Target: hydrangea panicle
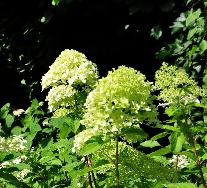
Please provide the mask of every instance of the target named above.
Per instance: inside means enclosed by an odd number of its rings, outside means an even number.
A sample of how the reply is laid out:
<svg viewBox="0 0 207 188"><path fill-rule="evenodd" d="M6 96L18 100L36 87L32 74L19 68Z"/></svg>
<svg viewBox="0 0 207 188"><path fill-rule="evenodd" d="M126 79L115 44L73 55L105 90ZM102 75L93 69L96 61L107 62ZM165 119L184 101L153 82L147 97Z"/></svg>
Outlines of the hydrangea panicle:
<svg viewBox="0 0 207 188"><path fill-rule="evenodd" d="M86 105L86 112L81 123L88 128L96 129L104 133L109 132L119 131L124 127L131 126L135 121L141 123L145 120L152 122L156 119L156 111L154 107L151 102L151 96L150 92L151 88L151 83L147 81L144 75L138 71L132 68L129 68L124 66L120 66L117 70L109 71L108 76L99 80L95 89L91 92L89 94L86 100L85 107Z"/></svg>
<svg viewBox="0 0 207 188"><path fill-rule="evenodd" d="M79 92L80 88L86 93L88 93L94 88L98 78L98 73L97 68L95 64L88 60L84 54L72 49L72 50L67 49L62 51L60 55L56 58L55 62L51 65L49 70L42 78L42 88L43 90L47 88L52 87L51 88L46 99L48 101L49 109L55 116L59 116L66 115L68 112L75 111L78 107L83 108L83 104L79 105L75 105L76 101L74 96ZM63 108L65 110L60 110Z"/></svg>
<svg viewBox="0 0 207 188"><path fill-rule="evenodd" d="M202 96L206 95L205 94L204 90L201 89L194 80L190 78L184 69L179 68L179 70L176 66L168 65L167 63L163 63L162 67L156 72L155 79L155 84L154 89L156 90L160 90L160 94L157 98L162 100L166 103L173 104L182 104L186 105L187 104L194 103L198 101L198 97Z"/></svg>

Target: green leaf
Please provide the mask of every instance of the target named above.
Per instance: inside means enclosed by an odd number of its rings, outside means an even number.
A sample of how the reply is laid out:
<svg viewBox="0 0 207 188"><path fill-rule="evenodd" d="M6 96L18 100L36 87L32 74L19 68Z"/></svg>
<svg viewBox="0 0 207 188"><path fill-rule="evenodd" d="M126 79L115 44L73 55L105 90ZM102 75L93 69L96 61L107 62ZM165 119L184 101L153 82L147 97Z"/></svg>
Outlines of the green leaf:
<svg viewBox="0 0 207 188"><path fill-rule="evenodd" d="M190 13L189 14L186 19L186 25L187 27L193 24L199 17L201 13L201 11L199 8L198 10L193 12L192 10L188 12Z"/></svg>
<svg viewBox="0 0 207 188"><path fill-rule="evenodd" d="M197 186L195 184L191 183L171 183L166 185L165 183L165 187L170 188L197 188Z"/></svg>
<svg viewBox="0 0 207 188"><path fill-rule="evenodd" d="M197 31L197 27L194 28L189 30L187 37L187 40L190 40L194 35Z"/></svg>
<svg viewBox="0 0 207 188"><path fill-rule="evenodd" d="M201 50L201 52L202 54L205 50L206 52L207 46L207 41L203 39L200 44L199 46Z"/></svg>
<svg viewBox="0 0 207 188"><path fill-rule="evenodd" d="M76 133L77 133L78 128L79 130L80 124L80 120L76 119L78 120L74 120L74 128L73 132Z"/></svg>
<svg viewBox="0 0 207 188"><path fill-rule="evenodd" d="M16 126L12 129L11 133L14 135L20 135L22 130L22 128L18 126Z"/></svg>
<svg viewBox="0 0 207 188"><path fill-rule="evenodd" d="M169 125L163 125L161 126L160 127L160 128L172 131L177 132L181 131L180 130L179 128Z"/></svg>
<svg viewBox="0 0 207 188"><path fill-rule="evenodd" d="M69 163L63 167L63 171L64 170L70 173L70 172L74 170L74 168L78 166L84 162L79 161L81 162L73 162Z"/></svg>
<svg viewBox="0 0 207 188"><path fill-rule="evenodd" d="M0 113L1 118L5 119L9 112L10 108L10 103L7 103L1 108Z"/></svg>
<svg viewBox="0 0 207 188"><path fill-rule="evenodd" d="M160 145L157 141L149 140L148 141L142 142L140 145L144 147L148 147L152 148L157 146L161 146Z"/></svg>
<svg viewBox="0 0 207 188"><path fill-rule="evenodd" d="M161 148L160 149L155 151L155 152L150 153L149 156L160 156L165 155L171 152L171 148L169 146L165 146L167 147Z"/></svg>
<svg viewBox="0 0 207 188"><path fill-rule="evenodd" d="M68 134L72 131L68 124L64 123L60 128L59 137L62 139L67 138Z"/></svg>
<svg viewBox="0 0 207 188"><path fill-rule="evenodd" d="M169 133L167 132L163 132L161 133L160 133L152 137L152 138L150 139L154 141L167 136Z"/></svg>
<svg viewBox="0 0 207 188"><path fill-rule="evenodd" d="M6 152L0 151L0 162L2 162L6 156L8 154Z"/></svg>
<svg viewBox="0 0 207 188"><path fill-rule="evenodd" d="M52 0L52 5L55 6L59 4L60 2L60 0Z"/></svg>
<svg viewBox="0 0 207 188"><path fill-rule="evenodd" d="M0 177L8 181L10 182L8 183L10 183L16 186L16 187L20 187L29 188L29 186L24 183L20 182L17 178L12 175L8 173L0 172Z"/></svg>
<svg viewBox="0 0 207 188"><path fill-rule="evenodd" d="M167 165L169 164L169 159L166 158L168 157L160 156L152 156L151 158L157 162L158 162L166 166Z"/></svg>
<svg viewBox="0 0 207 188"><path fill-rule="evenodd" d="M127 140L129 142L134 143L138 141L142 141L146 139L148 136L147 132L146 134L144 130L138 127L128 127L130 128L123 129L122 132L123 135L125 140Z"/></svg>
<svg viewBox="0 0 207 188"><path fill-rule="evenodd" d="M186 5L187 5L193 0L187 0Z"/></svg>
<svg viewBox="0 0 207 188"><path fill-rule="evenodd" d="M15 118L14 117L13 115L9 114L5 117L7 118L5 119L7 127L10 128L13 123Z"/></svg>
<svg viewBox="0 0 207 188"><path fill-rule="evenodd" d="M184 134L182 133L175 132L171 135L170 139L171 145L171 150L176 153L180 152L181 151L182 151L183 144L184 144L186 139L185 138Z"/></svg>
<svg viewBox="0 0 207 188"><path fill-rule="evenodd" d="M176 33L177 32L183 28L185 26L180 22L174 22L174 24L175 25L171 26L172 30L172 34Z"/></svg>
<svg viewBox="0 0 207 188"><path fill-rule="evenodd" d="M56 165L61 166L62 164L60 160L58 159L54 159L52 160L51 160L47 163L50 165Z"/></svg>
<svg viewBox="0 0 207 188"><path fill-rule="evenodd" d="M162 31L160 27L161 26L156 26L151 29L151 34L149 34L157 40L162 36Z"/></svg>
<svg viewBox="0 0 207 188"><path fill-rule="evenodd" d="M84 145L81 149L79 153L81 155L86 156L84 155L88 155L92 153L93 153L98 150L102 147L102 144L101 144L97 142L91 142L93 143L88 143L84 144Z"/></svg>

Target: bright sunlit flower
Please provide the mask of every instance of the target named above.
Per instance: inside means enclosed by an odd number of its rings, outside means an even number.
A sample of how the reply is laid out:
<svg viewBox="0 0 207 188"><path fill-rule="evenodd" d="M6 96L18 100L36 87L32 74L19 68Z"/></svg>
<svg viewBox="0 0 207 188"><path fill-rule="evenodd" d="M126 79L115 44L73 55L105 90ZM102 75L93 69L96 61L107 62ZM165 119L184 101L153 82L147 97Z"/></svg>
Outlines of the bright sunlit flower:
<svg viewBox="0 0 207 188"><path fill-rule="evenodd" d="M75 50L71 50L67 49L63 51L62 51L58 58L55 61L50 67L50 69L42 78L42 88L44 89L51 86L56 86L62 84L67 84L73 86L71 85L84 84L89 85L93 87L98 77L97 69L95 64L88 60L87 59L85 55Z"/></svg>
<svg viewBox="0 0 207 188"><path fill-rule="evenodd" d="M26 111L22 110L24 109L18 109L13 111L14 116L19 116Z"/></svg>
<svg viewBox="0 0 207 188"><path fill-rule="evenodd" d="M183 169L184 168L190 163L188 158L184 155L173 155L171 160L170 158L170 161L169 161L172 166L178 169Z"/></svg>
<svg viewBox="0 0 207 188"><path fill-rule="evenodd" d="M107 77L100 79L95 89L91 92L89 94L86 100L85 107L86 105L86 112L82 121L80 122L88 128L95 129L104 132L115 132L120 130L124 127L131 126L135 122L139 124L146 120L152 123L156 118L156 111L154 107L151 102L151 96L150 92L151 88L151 83L147 81L144 75L138 71L132 68L129 68L124 66L120 66L117 70L110 71Z"/></svg>
<svg viewBox="0 0 207 188"><path fill-rule="evenodd" d="M55 116L61 116L74 111L78 109L81 111L83 109L83 105L85 101L80 104L77 104L77 100L74 96L78 96L79 92L83 91L87 94L94 88L98 78L98 74L96 65L87 59L85 55L75 50L65 49L50 67L49 71L42 77L42 88L43 90L47 88L52 87L51 88L46 99L48 102L49 110L54 113Z"/></svg>

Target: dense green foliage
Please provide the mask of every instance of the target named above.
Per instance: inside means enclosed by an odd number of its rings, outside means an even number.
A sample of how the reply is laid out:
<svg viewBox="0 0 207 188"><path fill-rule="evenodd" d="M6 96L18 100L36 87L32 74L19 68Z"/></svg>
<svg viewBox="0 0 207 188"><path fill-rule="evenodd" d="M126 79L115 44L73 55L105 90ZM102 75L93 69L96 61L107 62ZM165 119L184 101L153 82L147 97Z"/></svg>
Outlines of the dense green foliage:
<svg viewBox="0 0 207 188"><path fill-rule="evenodd" d="M207 174L207 150L206 97L207 93L206 68L205 58L207 47L205 36L206 21L204 16L206 9L206 1L199 1L203 8L198 8L194 0L187 0L187 4L191 8L178 17L172 27L172 32L175 36L175 41L163 48L157 53L157 57L166 61L155 73L154 82L149 82L141 72L133 68L123 65L109 72L106 76L99 79L97 65L88 60L84 54L75 50L64 50L56 59L42 79L42 89L48 91L46 98L46 103L33 99L30 106L26 110L22 109L14 110L8 102L0 110L0 187L5 188L21 187L48 188L62 187L75 188L81 187L90 188L108 188L112 187L123 188L133 187L144 188L206 188ZM57 7L62 1L55 0L51 3ZM150 131L155 131L154 136L149 135ZM159 36L152 34L158 40Z"/></svg>

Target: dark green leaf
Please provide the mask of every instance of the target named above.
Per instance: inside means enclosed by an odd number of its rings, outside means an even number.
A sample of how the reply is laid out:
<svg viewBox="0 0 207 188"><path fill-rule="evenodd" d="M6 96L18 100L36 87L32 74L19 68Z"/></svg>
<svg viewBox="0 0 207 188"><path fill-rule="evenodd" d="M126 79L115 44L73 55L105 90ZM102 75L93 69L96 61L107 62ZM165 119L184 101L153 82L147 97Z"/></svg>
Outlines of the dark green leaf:
<svg viewBox="0 0 207 188"><path fill-rule="evenodd" d="M167 132L163 132L161 133L160 133L152 137L152 138L150 139L154 141L167 136L169 133Z"/></svg>
<svg viewBox="0 0 207 188"><path fill-rule="evenodd" d="M122 133L124 137L124 139L128 141L129 142L135 143L136 142L145 140L148 136L148 134L142 129L138 127L129 127L131 128L127 128L121 131L123 131Z"/></svg>

